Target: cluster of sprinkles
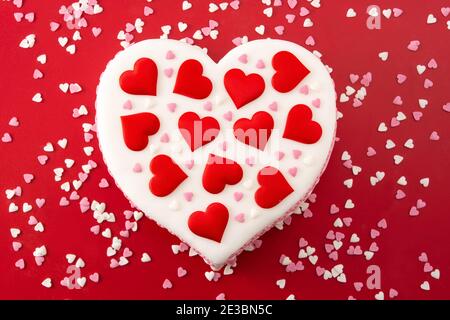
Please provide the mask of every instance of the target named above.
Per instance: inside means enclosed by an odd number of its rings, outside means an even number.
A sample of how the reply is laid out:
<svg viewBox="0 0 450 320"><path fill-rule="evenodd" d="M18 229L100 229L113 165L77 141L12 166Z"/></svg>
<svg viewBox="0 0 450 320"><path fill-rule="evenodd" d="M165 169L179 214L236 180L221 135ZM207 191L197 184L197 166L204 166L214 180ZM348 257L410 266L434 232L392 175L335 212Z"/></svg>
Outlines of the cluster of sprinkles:
<svg viewBox="0 0 450 320"><path fill-rule="evenodd" d="M99 166L91 157L96 153L93 140L96 130L95 123L81 122L81 128L85 144L77 151L87 159L80 164L66 155L65 150L69 142L69 137L62 137L55 141L43 141L41 151L34 155L38 163L53 175L59 192L64 192L59 201L59 207L66 207L73 203L77 204L82 214L92 213L91 234L111 240L104 252L111 269L127 266L132 260L147 264L152 262L151 254L127 247L124 242L138 229L138 224L145 214L131 207L122 211L123 218L117 219L114 213L106 210L106 203L95 199L90 195L81 196L83 184L92 182L88 175ZM365 235L347 231L351 225L363 220L352 216L357 203L350 198L340 203L330 203L329 214L333 217L329 229L323 236L323 244L315 246L300 236L295 257L281 254L279 261L283 272L290 274L298 272L310 272L322 280L336 281L344 285L350 283L356 292L347 299L353 299L365 286L362 281L356 281L344 272L345 264L339 260L344 254L370 262L380 249L376 241L388 227L388 217L382 218ZM421 122L429 107L428 92L434 88L433 71L439 68L439 61L431 55L424 60L417 59L413 56L423 48L420 39L410 39L404 46L414 64L415 72L400 70L392 75L390 86L402 86L414 81L419 81L423 89L414 109L409 114L401 108L406 97L399 94L392 97L393 112L392 117L383 120L372 129L385 137L385 145L368 145L363 155L369 158L375 158L389 151L396 166L400 166L408 154L408 150L416 148L415 137L400 140L395 137L395 130L407 121ZM17 259L12 266L19 270L42 266L52 247L50 243L41 243L32 249L32 256L27 257L22 252L25 240L21 240L24 233L33 232L39 234L46 232L45 211L46 200L44 194L34 199L22 199L22 193L33 186L39 178L38 174L25 169L17 185L8 187L4 191L9 213L17 215L17 224L10 226L11 246ZM102 28L92 24L94 16L103 12L103 8L98 0L79 0L59 8L60 19L48 22L50 32L57 34L58 45L71 55L77 54L77 43L90 33L95 39L102 34ZM391 195L397 201L408 201L407 216L416 217L426 211L427 201L421 198L411 199L407 197L409 183L415 183L425 190L432 183L430 177L425 175L418 181L409 181L405 175L392 176L386 168L380 168L365 175L362 165L353 160L349 151L344 150L340 158L349 175L342 182L345 188L351 189L365 177L368 181L367 188L375 188L388 178L396 180L396 186ZM311 31L317 23L312 13L321 8L321 0L261 0L263 21L273 18L280 6L290 10L273 30L277 36L285 35L291 24ZM208 38L214 40L219 38L219 28L222 24L214 15L218 12L229 10L239 10L243 4L238 0L209 2L204 26L195 30L185 21L178 21L160 26L161 38L169 38L173 28L179 32L181 40L191 44L196 44ZM339 83L337 87L339 107L338 119L342 119L350 106L354 108L365 108L364 102L373 79L372 71L359 74L349 73L347 83ZM68 268L73 267L74 275L58 278L49 276L42 279L41 285L49 289L56 285L72 289L81 289L90 283L99 283L102 279L98 272L83 272L86 266L84 259L70 251L65 256ZM147 0L142 11L142 16L124 24L117 34L121 47L126 48L142 35L147 19L155 13L151 5L152 0ZM421 290L430 291L432 282L440 279L441 271L429 262L427 253L421 252L418 259L423 266L424 277L419 284ZM32 25L39 16L34 12L27 10L26 0L13 0L14 11L13 18L16 23ZM428 13L423 18L422 24L442 26L450 31L450 7L443 7L438 12ZM232 39L232 43L237 46L252 39L269 35L267 23L260 22L246 35L239 35ZM224 276L232 275L238 263L234 257L222 270L204 271L206 282L218 282ZM20 116L14 116L7 120L8 131L1 133L1 143L13 144L15 131L20 129ZM46 53L35 56L35 64L30 73L39 88L39 80L45 77ZM177 279L189 276L192 272L185 266L178 266L175 273L162 281L162 289L174 288ZM367 13L374 17L382 15L385 19L400 19L405 12L399 8L385 8L380 11L372 9ZM56 89L69 96L83 91L83 83L71 80L60 84ZM307 202L303 203L294 213L306 218L313 218L312 206L319 196L311 194ZM30 50L39 45L37 34L27 33L22 35L18 47L25 50ZM87 103L71 109L73 119L79 121L90 116L92 110ZM394 288L384 288L374 294L374 300L395 299L400 293ZM169 246L174 255L185 253L192 257L198 254L182 242ZM373 57L374 63L387 63L394 58L389 51L383 49ZM315 49L317 40L311 34L305 38L304 44L312 49L316 56L321 57L322 53ZM287 290L289 286L287 274L273 283L281 290ZM45 93L38 89L31 99L32 103L45 103ZM63 153L65 158L61 164L48 163L53 153ZM345 14L346 18L353 19L365 13L349 7ZM181 10L186 12L199 4L185 0L180 2ZM108 179L103 177L93 183L102 189L111 187ZM251 251L261 247L262 241L257 239L243 249ZM429 134L430 143L437 143L440 139L439 131L433 130ZM275 225L278 230L291 223L291 216ZM450 101L440 107L445 114L450 113ZM124 224L116 234L112 230L112 226L117 225L119 220ZM215 298L223 301L228 295L221 291ZM285 298L291 300L297 297L292 293L288 293ZM309 88L301 88L300 93L306 94ZM76 179L69 177L73 171Z"/></svg>

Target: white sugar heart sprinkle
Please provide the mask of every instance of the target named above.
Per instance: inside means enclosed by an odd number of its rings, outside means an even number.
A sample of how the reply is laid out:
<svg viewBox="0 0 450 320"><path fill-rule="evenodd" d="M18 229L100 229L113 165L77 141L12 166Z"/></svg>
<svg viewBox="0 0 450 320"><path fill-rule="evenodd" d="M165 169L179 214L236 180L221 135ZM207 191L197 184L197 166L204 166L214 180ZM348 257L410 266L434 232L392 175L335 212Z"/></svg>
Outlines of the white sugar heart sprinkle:
<svg viewBox="0 0 450 320"><path fill-rule="evenodd" d="M52 282L51 278L47 278L43 280L41 284L43 284L41 285L47 288L51 288L52 286Z"/></svg>

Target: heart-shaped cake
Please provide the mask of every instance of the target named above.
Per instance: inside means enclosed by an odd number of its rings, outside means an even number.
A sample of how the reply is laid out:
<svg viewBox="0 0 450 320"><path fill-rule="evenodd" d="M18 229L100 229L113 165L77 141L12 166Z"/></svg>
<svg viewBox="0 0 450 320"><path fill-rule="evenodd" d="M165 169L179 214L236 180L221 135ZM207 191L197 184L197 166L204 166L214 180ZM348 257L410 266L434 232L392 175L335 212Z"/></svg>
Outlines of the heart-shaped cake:
<svg viewBox="0 0 450 320"><path fill-rule="evenodd" d="M99 143L106 163L118 186L134 206L189 245L214 267L221 267L276 223L295 211L310 194L325 168L334 144L336 125L336 96L333 82L326 68L317 57L302 47L290 42L270 39L254 41L235 47L216 64L202 49L179 41L158 39L139 42L118 53L108 64L97 89L96 118Z"/></svg>

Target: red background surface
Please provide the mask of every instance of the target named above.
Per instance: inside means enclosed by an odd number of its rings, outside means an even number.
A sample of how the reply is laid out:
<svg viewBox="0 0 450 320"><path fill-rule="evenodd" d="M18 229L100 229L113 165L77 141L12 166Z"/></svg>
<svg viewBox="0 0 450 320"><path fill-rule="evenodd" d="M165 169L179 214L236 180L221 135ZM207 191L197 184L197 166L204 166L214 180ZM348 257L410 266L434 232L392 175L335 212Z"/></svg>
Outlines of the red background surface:
<svg viewBox="0 0 450 320"><path fill-rule="evenodd" d="M70 55L56 42L59 36L71 36L58 13L59 7L68 1L26 1L20 10L8 2L0 2L0 133L9 132L13 138L12 143L0 143L0 190L22 186L23 195L12 200L20 206L24 202L32 203L34 208L30 213L8 213L9 200L2 194L0 202L0 298L79 299L123 298L128 299L212 299L224 292L227 299L284 299L291 293L298 299L372 299L380 290L363 289L358 293L352 283L359 281L365 283L367 266L376 264L381 270L381 288L387 300L391 287L399 292L398 299L450 299L450 251L449 246L450 216L448 201L450 148L448 143L450 114L441 107L449 101L449 32L440 10L448 1L323 1L321 9L312 8L308 2L302 1L292 10L286 5L275 7L272 19L263 15L264 5L259 1L241 1L240 9L208 13L208 1L192 1L193 8L183 13L180 1L100 1L104 13L88 17L89 28L82 29L75 56ZM211 57L217 60L234 46L231 39L248 34L250 40L261 37L253 29L260 24L266 25L265 37L277 37L303 44L310 34L317 42L313 48L323 53L323 61L332 67L338 95L349 85L349 74L372 72L374 78L362 107L353 109L350 102L337 105L344 116L338 123L337 143L328 168L316 189L317 200L310 208L314 216L308 220L297 215L283 231L273 230L262 237L263 246L253 252L240 255L233 275L223 277L217 282L208 282L203 274L210 269L200 258L188 258L187 253L173 254L170 246L180 242L153 222L143 219L139 223L139 230L123 241L123 247L128 247L135 253L126 267L110 269L106 249L111 241L88 231L95 222L91 213L81 214L76 200L67 207L58 206L61 196L68 196L53 179L53 168L64 166L64 158L73 158L77 163L63 174L63 181L75 179L81 165L88 160L82 149L85 145L93 145L95 150L91 158L99 164L79 191L79 195L107 203L107 212L114 212L117 222L109 226L115 235L124 228L123 210L129 209L129 205L108 174L94 139L90 144L84 142L81 123L94 121L95 90L99 76L107 63L120 48L117 32L140 16L145 22L143 34L134 33L136 41L161 36L161 25L172 24L171 38L179 39L192 34L213 19L220 23L218 40L207 38L196 43L209 49ZM315 266L304 260L305 270L287 274L278 261L282 253L297 261L299 237L304 237L317 251L318 265L329 269L339 263L343 264L348 283L342 284L333 279L326 281L316 275ZM97 271L101 276L98 284L89 281L81 290L69 290L59 285L68 265L64 258L66 253L74 253L83 258L87 265L82 271L83 277ZM382 6L402 8L405 12L398 18L382 19L382 30L368 30L365 25L367 6L375 2ZM346 255L351 233L356 232L361 239L363 251L371 244L370 231L374 227L382 232L375 240L380 249L369 262L362 256ZM342 231L346 236L337 262L330 260L324 248L326 234L330 230ZM441 269L441 277L438 281L423 271L423 264L417 260L421 252L426 252L432 267ZM399 110L408 116L399 126L382 133L376 131L380 122L389 123ZM357 177L342 165L341 154L345 149L351 154L353 163L364 169ZM44 167L35 160L47 141L52 141L56 149ZM45 263L39 268L33 261L32 250L44 243L48 251ZM76 95L63 94L57 87L62 82L78 82L84 89ZM18 239L24 246L18 253L11 249L10 227L18 227L23 231ZM32 49L19 49L18 43L31 32L37 35L37 41ZM434 57L440 66L419 76L416 70L416 64L426 64ZM298 15L301 6L306 6L315 25L311 28L302 28L303 18ZM13 15L15 11L36 13L34 23L15 21ZM44 223L45 233L35 232L26 222L31 214ZM90 112L86 118L72 119L72 108L85 104ZM337 229L332 225L337 217L353 217L352 227ZM408 212L422 198L427 204L418 217L410 217ZM368 179L377 171L385 171L386 177L373 188ZM410 40L421 40L418 52L407 50ZM179 20L188 23L188 30L181 34L175 26ZM63 137L69 138L68 147L63 151L55 142ZM26 268L20 271L13 265L18 258L25 258ZM395 81L397 73L404 73L409 79L401 86ZM45 97L41 104L32 103L31 98L38 91ZM43 79L33 81L32 74L37 67L45 74ZM152 262L143 265L139 258L144 251L150 254ZM23 173L33 173L36 179L30 184L24 184ZM48 62L41 66L35 59L41 53L47 53ZM39 210L34 203L36 197L46 198L46 205ZM404 200L396 200L394 196L399 187L408 195ZM187 276L178 279L176 270L180 265L188 270ZM56 33L49 30L50 20L63 24ZM15 128L7 125L12 116L18 117L21 126ZM395 153L406 157L400 165L394 165L392 158ZM385 150L385 139L391 139L398 145L392 150ZM402 146L408 138L414 138L415 148L410 150ZM381 231L375 224L385 217L389 228ZM383 62L377 57L380 51L389 51L389 61ZM48 289L39 284L47 277L52 278L53 287ZM164 290L161 285L166 277L172 281L174 288ZM297 15L295 22L289 25L284 17L288 12ZM146 4L154 9L154 14L144 18L143 9ZM430 78L435 83L431 89L423 89L424 78ZM426 189L418 183L422 177L430 177L430 186ZM344 203L350 197L356 205L353 210L344 209ZM337 215L329 215L329 207L334 203L341 209ZM420 110L424 114L420 122L412 119L412 112ZM425 20L431 12L439 21L429 26ZM97 187L101 178L106 178L111 186L105 189ZM344 17L351 6L359 15L352 19ZM403 175L408 179L408 186L398 186L396 180ZM287 28L280 37L273 30L280 23ZM90 30L95 25L104 31L95 39ZM417 98L429 99L428 107L421 110ZM354 187L348 190L342 182L353 176ZM399 94L403 99L403 106L393 106L392 101ZM285 289L278 288L274 282L282 278L287 280ZM369 145L377 150L377 155L369 158L366 154ZM424 280L430 281L431 291L419 289ZM429 141L432 130L439 133L440 141Z"/></svg>

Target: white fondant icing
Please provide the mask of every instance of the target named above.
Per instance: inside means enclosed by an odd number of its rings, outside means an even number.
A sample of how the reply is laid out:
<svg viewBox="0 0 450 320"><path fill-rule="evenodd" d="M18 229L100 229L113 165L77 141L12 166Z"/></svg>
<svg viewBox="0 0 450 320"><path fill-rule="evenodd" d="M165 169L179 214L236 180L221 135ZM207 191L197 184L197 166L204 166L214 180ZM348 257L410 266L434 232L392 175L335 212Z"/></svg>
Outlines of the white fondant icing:
<svg viewBox="0 0 450 320"><path fill-rule="evenodd" d="M221 266L235 254L289 213L293 212L311 191L325 168L334 143L336 124L336 98L333 81L322 62L309 51L293 43L280 40L260 40L249 42L231 50L217 64L206 55L202 49L179 41L158 39L139 42L118 53L108 64L97 89L96 114L98 138L105 161L118 186L133 203L149 217L191 246L213 266ZM201 179L206 161L210 153L229 158L240 163L245 173L240 183L225 188L220 194L210 194L203 188ZM261 110L270 113L274 120L275 128L264 152L235 141L231 127L238 118L250 118L256 112ZM169 154L189 177L170 195L162 198L154 196L150 191L148 185L152 175L148 165L155 154ZM223 85L223 75L231 68L239 68L247 74L258 73L265 79L266 89L258 99L239 109L235 107ZM259 186L256 180L257 172L266 165L277 167L295 191L272 209L262 209L254 202L254 193ZM129 150L123 141L120 116L148 111L154 113L160 120L160 131L149 139L149 144L144 150L137 152ZM199 101L172 93L179 67L186 59L196 59L203 65L204 73L213 83L213 91L208 98ZM189 111L196 112L200 117L213 116L220 124L221 130L218 138L192 153L179 132L178 119L182 114ZM290 93L281 94L272 88L271 79L274 73L271 63L273 55L284 50L293 53L312 72ZM143 57L154 59L159 71L156 97L130 95L120 89L119 78L124 71L132 69L136 60ZM230 216L221 243L200 237L191 232L187 224L190 214L195 211L204 211L209 203L220 202L228 208ZM311 108L314 120L320 124L323 131L321 139L315 144L309 145L282 138L288 111L296 104L306 104ZM175 74L170 78L164 76L163 70L167 68L173 68ZM237 221L232 217L243 212L247 218L244 222ZM142 173L133 172L134 163L142 163ZM196 195L188 203L183 196L187 192L192 192ZM309 94L299 93L299 86L310 86ZM310 102L317 98L321 99L320 108L313 107ZM245 195L239 202L234 199L234 192L241 192ZM261 59L265 62L265 69L258 69L255 62ZM244 53L250 61L245 65L238 60ZM122 107L127 100L131 100L133 108L128 110ZM293 150L300 150L302 154L297 160L292 156ZM160 141L165 133L169 134L170 140L167 144ZM298 167L297 175L293 176L287 172L292 167ZM167 109L168 103L177 104L173 113ZM174 59L166 59L168 50L176 54ZM190 170L184 165L194 158L194 165ZM254 166L247 165L245 160L250 157L254 159ZM280 150L286 154L281 161L276 156ZM268 107L274 102L278 103L276 112ZM232 121L226 120L223 115L232 112ZM227 141L226 152L221 146Z"/></svg>

